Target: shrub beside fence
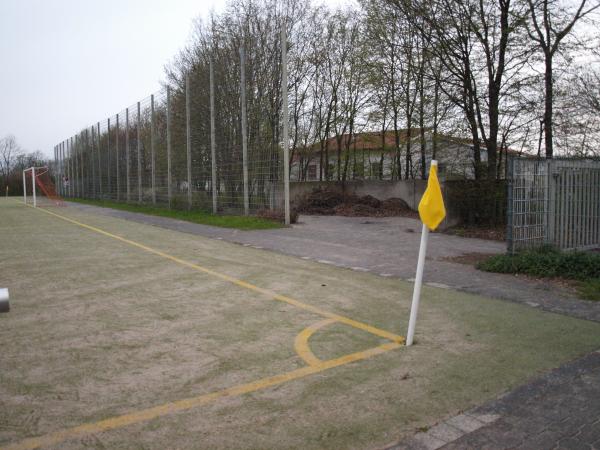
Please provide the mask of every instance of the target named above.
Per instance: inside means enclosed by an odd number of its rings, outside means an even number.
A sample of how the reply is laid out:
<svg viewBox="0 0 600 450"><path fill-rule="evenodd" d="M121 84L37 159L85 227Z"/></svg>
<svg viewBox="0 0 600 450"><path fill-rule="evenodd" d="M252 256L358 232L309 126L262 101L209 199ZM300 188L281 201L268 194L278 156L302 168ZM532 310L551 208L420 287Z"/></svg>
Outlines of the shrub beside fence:
<svg viewBox="0 0 600 450"><path fill-rule="evenodd" d="M506 225L506 211L507 185L506 180L447 180L443 182L444 190L444 195L448 210L460 224L468 226L485 227L497 227Z"/></svg>

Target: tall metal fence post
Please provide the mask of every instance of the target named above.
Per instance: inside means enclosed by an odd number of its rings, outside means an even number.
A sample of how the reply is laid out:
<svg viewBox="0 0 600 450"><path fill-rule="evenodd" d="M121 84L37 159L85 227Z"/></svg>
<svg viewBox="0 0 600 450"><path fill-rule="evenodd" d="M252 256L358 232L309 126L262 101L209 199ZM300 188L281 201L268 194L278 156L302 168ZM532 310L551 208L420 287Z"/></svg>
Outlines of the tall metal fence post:
<svg viewBox="0 0 600 450"><path fill-rule="evenodd" d="M512 157L508 157L506 162L507 166L507 224L506 235L507 247L508 253L512 254L514 250L513 235L513 185L514 167L515 159Z"/></svg>
<svg viewBox="0 0 600 450"><path fill-rule="evenodd" d="M81 179L80 174L80 166L79 149L81 137L80 132L74 136L74 145L72 145L71 156L72 161L73 179L73 196L77 197L81 197L81 190L80 183Z"/></svg>
<svg viewBox="0 0 600 450"><path fill-rule="evenodd" d="M112 197L112 186L110 166L111 166L110 149L110 139L111 125L111 121L109 117L107 120L107 197L110 198Z"/></svg>
<svg viewBox="0 0 600 450"><path fill-rule="evenodd" d="M66 139L65 147L63 150L63 174L69 182L65 184L64 189L65 196L70 196L70 192L72 181L69 170L69 148L70 142L72 138Z"/></svg>
<svg viewBox="0 0 600 450"><path fill-rule="evenodd" d="M93 127L91 127L92 132L90 134L90 130L86 128L86 145L85 162L86 172L87 194L89 198L95 198L95 191L94 180L95 170L93 158Z"/></svg>
<svg viewBox="0 0 600 450"><path fill-rule="evenodd" d="M289 133L288 129L289 125L288 98L288 90L287 86L288 82L287 67L287 37L284 23L281 33L282 76L282 86L283 114L283 139L284 161L284 194L285 216L285 224L290 225L290 209L289 186Z"/></svg>
<svg viewBox="0 0 600 450"><path fill-rule="evenodd" d="M61 161L62 187L63 197L67 197L68 193L67 190L70 183L65 183L65 180L69 179L70 180L67 173L66 172L65 164L66 160L66 149L68 145L69 140L67 139L68 140L64 141L63 146L61 153Z"/></svg>
<svg viewBox="0 0 600 450"><path fill-rule="evenodd" d="M217 214L218 210L218 197L217 174L216 149L215 124L214 78L213 63L211 58L209 65L209 78L210 100L210 127L211 149L211 162L212 194L212 200L213 214Z"/></svg>
<svg viewBox="0 0 600 450"><path fill-rule="evenodd" d="M84 190L83 158L83 133L80 133L76 141L76 146L75 151L77 156L78 179L78 183L77 187L78 191L78 197L83 198L84 196Z"/></svg>
<svg viewBox="0 0 600 450"><path fill-rule="evenodd" d="M246 98L245 67L245 51L243 45L240 48L240 82L241 104L241 115L242 147L243 169L243 191L244 213L245 215L249 215L249 198L248 175L248 159L247 136L247 121Z"/></svg>
<svg viewBox="0 0 600 450"><path fill-rule="evenodd" d="M89 137L89 128L85 128L85 133L84 146L82 154L83 162L82 166L83 170L84 186L83 194L84 198L90 198L91 194L90 179L90 169L89 158L90 152L89 145L90 141Z"/></svg>
<svg viewBox="0 0 600 450"><path fill-rule="evenodd" d="M62 197L66 197L65 187L66 188L64 181L65 180L64 165L64 151L67 140L63 141L61 146L59 150L59 167L60 181L59 179L60 185L60 192Z"/></svg>
<svg viewBox="0 0 600 450"><path fill-rule="evenodd" d="M70 139L69 149L69 185L70 197L74 197L76 188L75 183L75 177L76 179L74 168L74 162L73 158L74 152L74 138L73 135ZM76 136L75 139L76 141Z"/></svg>
<svg viewBox="0 0 600 450"><path fill-rule="evenodd" d="M57 195L61 196L61 188L59 180L60 180L60 150L62 142L54 146L54 167L53 172L55 179L56 191Z"/></svg>
<svg viewBox="0 0 600 450"><path fill-rule="evenodd" d="M126 145L126 201L129 202L130 200L130 157L129 134L129 110L130 109L126 108L126 131L125 129Z"/></svg>
<svg viewBox="0 0 600 450"><path fill-rule="evenodd" d="M81 144L82 138L81 133L75 134L75 146L74 150L75 164L75 177L77 181L75 188L76 192L75 195L80 198L83 197L83 182L81 158Z"/></svg>
<svg viewBox="0 0 600 450"><path fill-rule="evenodd" d="M155 167L155 115L154 100L154 96L152 93L151 98L151 128L150 130L151 134L150 138L151 156L151 180L152 202L154 206L156 203L156 191L155 174L156 176Z"/></svg>
<svg viewBox="0 0 600 450"><path fill-rule="evenodd" d="M100 122L97 122L97 140L98 174L98 180L99 194L99 198L103 198L103 194L102 171L102 156L100 136Z"/></svg>
<svg viewBox="0 0 600 450"><path fill-rule="evenodd" d="M76 180L76 183L74 187L76 197L82 197L82 187L81 164L80 152L81 140L81 133L78 133L75 137L75 145L73 149L73 155L75 166L74 180Z"/></svg>
<svg viewBox="0 0 600 450"><path fill-rule="evenodd" d="M87 164L85 164L85 155L86 151L87 139L88 130L86 128L84 135L81 136L80 142L78 148L78 152L80 156L80 197L85 198L87 194L86 183L86 178L85 169L87 168Z"/></svg>
<svg viewBox="0 0 600 450"><path fill-rule="evenodd" d="M188 209L192 208L192 185L191 166L191 134L190 111L190 97L191 93L189 75L186 75L186 91L185 96L186 118L186 140L187 162L187 185L188 191L187 193Z"/></svg>
<svg viewBox="0 0 600 450"><path fill-rule="evenodd" d="M79 156L79 182L77 187L79 190L79 198L85 198L85 180L83 159L85 146L84 134L82 133L79 137L75 151L76 151Z"/></svg>
<svg viewBox="0 0 600 450"><path fill-rule="evenodd" d="M65 196L70 196L70 191L72 184L72 179L69 172L69 155L68 153L70 142L72 138L66 140L65 146L63 150L63 173L68 181L64 187Z"/></svg>
<svg viewBox="0 0 600 450"><path fill-rule="evenodd" d="M64 149L66 141L63 141L59 149L59 181L58 179L59 185L60 195L65 198L65 188L63 180L64 180L64 168L63 164L64 160Z"/></svg>
<svg viewBox="0 0 600 450"><path fill-rule="evenodd" d="M60 196L64 197L62 178L62 151L65 141L62 141L57 148L57 165L56 170L57 178L56 183L57 181L57 192Z"/></svg>
<svg viewBox="0 0 600 450"><path fill-rule="evenodd" d="M62 150L61 157L61 167L63 190L63 196L66 197L68 196L68 188L70 184L70 178L68 175L66 168L66 149L68 148L69 140L68 138L64 143ZM65 183L66 180L69 180L69 182Z"/></svg>
<svg viewBox="0 0 600 450"><path fill-rule="evenodd" d="M547 180L546 192L548 201L547 204L546 228L547 244L554 245L555 241L555 228L556 206L556 180L553 175L555 168L555 160L551 159L546 161L547 167L546 176Z"/></svg>
<svg viewBox="0 0 600 450"><path fill-rule="evenodd" d="M141 161L141 150L142 146L141 139L141 111L140 102L137 102L137 122L136 126L137 146L137 162L138 184L138 202L141 203L142 201L142 184Z"/></svg>
<svg viewBox="0 0 600 450"><path fill-rule="evenodd" d="M80 154L82 159L81 169L82 173L83 186L82 193L83 198L87 198L89 195L89 189L88 185L89 179L89 165L87 160L89 151L88 147L89 141L89 129L85 129L84 137Z"/></svg>
<svg viewBox="0 0 600 450"><path fill-rule="evenodd" d="M116 114L116 126L115 130L116 134L115 147L115 154L116 162L115 160L116 178L116 198L118 202L120 199L120 192L121 188L120 183L120 166L119 143L119 137L120 133L119 120L119 114Z"/></svg>
<svg viewBox="0 0 600 450"><path fill-rule="evenodd" d="M166 106L167 128L167 187L168 205L171 209L172 197L172 178L171 155L171 117L170 106L171 108L170 99L170 87L167 86L166 91Z"/></svg>
<svg viewBox="0 0 600 450"><path fill-rule="evenodd" d="M59 150L61 144L54 145L54 164L53 173L55 178L56 184L56 190L58 195L60 195L60 187L58 182L59 176L59 166L58 162L59 158L58 156Z"/></svg>
<svg viewBox="0 0 600 450"><path fill-rule="evenodd" d="M86 183L86 175L85 170L87 166L85 159L86 155L86 144L87 128L86 131L82 133L77 151L78 151L80 162L79 160L80 178L80 197L85 198L87 194Z"/></svg>
<svg viewBox="0 0 600 450"><path fill-rule="evenodd" d="M60 142L62 143L56 145L54 155L55 153L55 163L53 172L55 179L55 186L57 195L60 196L62 195L61 191L60 180L60 155L61 147L64 141Z"/></svg>
<svg viewBox="0 0 600 450"><path fill-rule="evenodd" d="M95 133L94 126L92 126L90 135L91 139L89 143L90 155L90 163L92 171L92 186L93 198L97 198L97 182L95 162L95 154L97 153L95 150Z"/></svg>
<svg viewBox="0 0 600 450"><path fill-rule="evenodd" d="M55 145L53 148L54 157L54 161L52 173L54 174L56 181L58 178L58 145ZM61 188L57 187L57 192L60 196L60 189Z"/></svg>
<svg viewBox="0 0 600 450"><path fill-rule="evenodd" d="M77 196L80 198L84 198L84 175L83 168L84 170L83 160L84 132L80 132L77 137L75 150L77 161L77 167L78 171L77 173L78 181L77 188L78 192Z"/></svg>

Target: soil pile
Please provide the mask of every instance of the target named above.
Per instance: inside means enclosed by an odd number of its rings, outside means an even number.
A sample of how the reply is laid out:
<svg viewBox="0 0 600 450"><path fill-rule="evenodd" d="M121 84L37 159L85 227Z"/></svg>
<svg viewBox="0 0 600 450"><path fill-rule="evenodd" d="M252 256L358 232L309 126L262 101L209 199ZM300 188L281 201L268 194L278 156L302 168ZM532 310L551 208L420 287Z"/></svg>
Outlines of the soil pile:
<svg viewBox="0 0 600 450"><path fill-rule="evenodd" d="M317 188L310 193L304 196L299 203L297 209L299 213L314 215L339 215L343 216L368 217L407 216L414 217L417 213L411 209L405 201L399 198L390 198L382 201L370 195L361 196L361 197L351 194L345 194L335 190Z"/></svg>

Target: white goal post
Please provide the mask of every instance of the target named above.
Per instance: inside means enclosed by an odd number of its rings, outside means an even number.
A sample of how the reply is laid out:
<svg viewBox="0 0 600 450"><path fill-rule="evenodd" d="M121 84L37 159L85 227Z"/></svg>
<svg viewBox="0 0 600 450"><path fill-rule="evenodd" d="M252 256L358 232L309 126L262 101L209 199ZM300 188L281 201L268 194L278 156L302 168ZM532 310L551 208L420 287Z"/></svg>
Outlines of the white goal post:
<svg viewBox="0 0 600 450"><path fill-rule="evenodd" d="M42 170L48 170L48 167L31 167L23 170L23 189L24 203L27 204L27 184L26 173L31 170L31 185L33 200L33 207L37 207L36 184L36 170L38 173Z"/></svg>

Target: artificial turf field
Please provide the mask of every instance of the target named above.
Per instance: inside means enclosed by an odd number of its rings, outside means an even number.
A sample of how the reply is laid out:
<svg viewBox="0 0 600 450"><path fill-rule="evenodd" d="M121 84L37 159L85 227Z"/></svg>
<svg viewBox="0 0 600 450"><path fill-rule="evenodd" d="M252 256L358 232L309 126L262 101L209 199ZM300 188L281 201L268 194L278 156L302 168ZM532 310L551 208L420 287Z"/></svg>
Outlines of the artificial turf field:
<svg viewBox="0 0 600 450"><path fill-rule="evenodd" d="M0 448L379 448L493 397L561 363L600 348L600 325L507 302L424 286L414 347L402 346L409 313L412 283L343 269L265 251L61 207L33 209L8 198L0 202L0 287L10 288L11 312L0 316Z"/></svg>

